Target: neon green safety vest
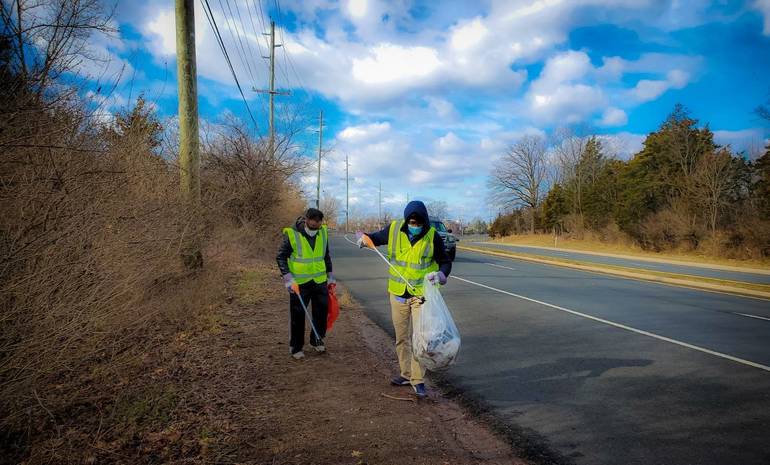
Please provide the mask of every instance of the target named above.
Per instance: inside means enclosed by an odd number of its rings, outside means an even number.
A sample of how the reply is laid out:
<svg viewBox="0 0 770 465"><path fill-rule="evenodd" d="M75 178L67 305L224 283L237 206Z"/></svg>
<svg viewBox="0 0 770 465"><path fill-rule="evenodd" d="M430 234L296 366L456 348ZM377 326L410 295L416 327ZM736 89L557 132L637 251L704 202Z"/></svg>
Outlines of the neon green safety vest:
<svg viewBox="0 0 770 465"><path fill-rule="evenodd" d="M324 258L328 245L328 235L327 228L324 224L319 230L316 236L315 247L311 248L310 244L305 236L295 229L291 228L284 228L283 231L287 236L293 249L292 253L288 260L289 269L298 284L303 284L312 280L319 284L325 282L327 279L326 267Z"/></svg>
<svg viewBox="0 0 770 465"><path fill-rule="evenodd" d="M388 257L393 266L398 270L414 289L409 288L409 294L420 296L424 295L423 286L424 277L429 273L439 269L438 265L434 259L433 243L435 230L432 226L425 235L412 246L406 233L401 231L404 221L398 220L391 223L389 232L388 249ZM390 276L387 290L394 295L401 296L407 291L407 286L394 270L390 268Z"/></svg>

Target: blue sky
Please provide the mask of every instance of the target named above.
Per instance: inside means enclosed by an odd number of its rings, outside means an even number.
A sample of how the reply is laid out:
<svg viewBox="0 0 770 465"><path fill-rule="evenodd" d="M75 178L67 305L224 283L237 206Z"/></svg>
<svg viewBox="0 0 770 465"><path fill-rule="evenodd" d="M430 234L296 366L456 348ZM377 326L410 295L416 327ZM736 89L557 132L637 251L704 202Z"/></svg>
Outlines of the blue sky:
<svg viewBox="0 0 770 465"><path fill-rule="evenodd" d="M452 217L489 217L498 211L487 204L486 177L494 162L510 143L525 134L549 134L559 126L588 125L604 137L613 154L625 159L638 149L645 135L656 128L678 101L688 107L694 116L714 129L718 142L754 152L770 135L770 129L751 112L770 96L770 0L729 1L571 0L442 2L357 0L209 1L261 133L266 131L267 98L250 90L267 87L266 45L260 34L273 18L278 27L277 87L293 94L278 98L278 130L289 130L290 115L311 126L322 109L325 115L325 142L333 149L323 162L322 187L327 194L345 201L344 158L350 156L351 212L359 215L377 213L377 184L382 182L384 210L400 213L407 197L447 201ZM118 3L115 16L118 37L94 40L92 47L109 61L91 65L88 74L105 82L119 75L121 80L105 106L111 112L143 92L166 118L175 116L177 106L173 0ZM198 1L196 5L197 50L201 118L214 123L229 115L250 120ZM300 153L314 157L317 135L309 129L299 132ZM315 194L313 173L300 180L310 199Z"/></svg>

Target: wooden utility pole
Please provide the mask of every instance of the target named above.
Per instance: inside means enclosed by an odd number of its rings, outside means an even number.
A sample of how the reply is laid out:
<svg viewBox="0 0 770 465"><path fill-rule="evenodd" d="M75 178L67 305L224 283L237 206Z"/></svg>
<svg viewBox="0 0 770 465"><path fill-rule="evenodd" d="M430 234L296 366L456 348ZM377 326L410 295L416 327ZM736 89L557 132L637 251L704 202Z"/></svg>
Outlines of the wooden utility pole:
<svg viewBox="0 0 770 465"><path fill-rule="evenodd" d="M197 203L200 196L199 167L199 134L195 40L194 0L176 0L175 10L176 16L176 37L177 59L179 137L179 157L182 193L188 201Z"/></svg>
<svg viewBox="0 0 770 465"><path fill-rule="evenodd" d="M346 208L345 213L346 211L345 229L346 233L349 232L349 158L347 153L345 162L346 164Z"/></svg>
<svg viewBox="0 0 770 465"><path fill-rule="evenodd" d="M269 96L269 153L274 156L275 150L275 136L274 113L274 99L275 95L289 95L289 92L279 92L275 90L275 49L282 46L282 44L275 44L275 22L271 20L271 29L269 33L262 34L270 37L269 52L269 56L262 58L269 59L269 90L259 90L253 87L253 91L260 93L267 93Z"/></svg>
<svg viewBox="0 0 770 465"><path fill-rule="evenodd" d="M269 57L270 61L269 98L269 132L270 154L274 153L275 134L274 125L274 107L275 85L275 50L276 46L275 41L275 25L274 21L271 21L270 40L270 53Z"/></svg>
<svg viewBox="0 0 770 465"><path fill-rule="evenodd" d="M190 209L190 214L195 215L200 198L199 157L199 129L197 95L197 81L195 39L194 0L175 0L177 64L179 136L179 155L181 192ZM200 268L203 263L199 240L195 234L186 245L182 253L183 261L188 268ZM193 219L192 223L198 223Z"/></svg>
<svg viewBox="0 0 770 465"><path fill-rule="evenodd" d="M318 154L317 189L316 208L320 208L320 203L321 169L322 147L323 121L323 110L320 111L319 130L319 141Z"/></svg>

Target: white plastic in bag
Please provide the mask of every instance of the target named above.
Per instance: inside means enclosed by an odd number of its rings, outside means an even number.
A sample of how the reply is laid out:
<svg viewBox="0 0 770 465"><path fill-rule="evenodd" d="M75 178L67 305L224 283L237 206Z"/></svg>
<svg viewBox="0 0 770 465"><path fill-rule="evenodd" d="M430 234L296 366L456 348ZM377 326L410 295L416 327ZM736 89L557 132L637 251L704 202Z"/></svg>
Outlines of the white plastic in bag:
<svg viewBox="0 0 770 465"><path fill-rule="evenodd" d="M454 362L458 354L460 346L460 334L440 293L438 284L432 284L426 280L424 287L424 293L425 301L422 305L419 317L413 329L412 342L413 357L425 368L432 371L440 370L449 366Z"/></svg>

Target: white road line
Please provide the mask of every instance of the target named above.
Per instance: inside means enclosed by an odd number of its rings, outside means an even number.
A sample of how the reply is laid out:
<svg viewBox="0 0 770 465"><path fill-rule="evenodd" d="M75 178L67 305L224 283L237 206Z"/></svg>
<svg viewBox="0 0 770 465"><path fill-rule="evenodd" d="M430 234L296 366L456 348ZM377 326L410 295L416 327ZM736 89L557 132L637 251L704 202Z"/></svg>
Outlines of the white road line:
<svg viewBox="0 0 770 465"><path fill-rule="evenodd" d="M485 263L488 265L496 267L510 270L517 271L515 268L505 266L492 263Z"/></svg>
<svg viewBox="0 0 770 465"><path fill-rule="evenodd" d="M680 341L611 321L593 316L552 304L516 294L452 275L451 277L467 283L525 300L578 316L632 332L667 342L722 358L766 371L770 372L770 366L768 366L715 351Z"/></svg>
<svg viewBox="0 0 770 465"><path fill-rule="evenodd" d="M770 321L770 318L766 317L759 316L755 315L733 312L734 314L751 318L759 319L763 320Z"/></svg>

